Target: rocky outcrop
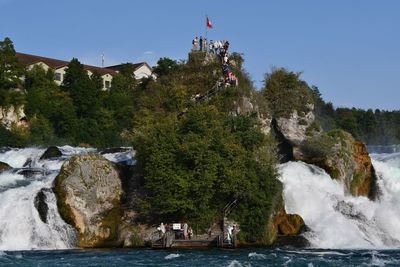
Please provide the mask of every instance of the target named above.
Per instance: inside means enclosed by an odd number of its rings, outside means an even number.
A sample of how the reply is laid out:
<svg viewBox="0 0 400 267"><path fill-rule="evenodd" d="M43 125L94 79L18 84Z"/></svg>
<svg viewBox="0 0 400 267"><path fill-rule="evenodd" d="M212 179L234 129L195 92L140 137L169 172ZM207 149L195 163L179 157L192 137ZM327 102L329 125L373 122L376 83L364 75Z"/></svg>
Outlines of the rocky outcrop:
<svg viewBox="0 0 400 267"><path fill-rule="evenodd" d="M353 141L353 151L352 155L355 163L353 177L350 186L350 191L353 195L358 196L367 196L372 199L375 199L377 196L377 186L376 182L377 178L373 165L365 144L358 141Z"/></svg>
<svg viewBox="0 0 400 267"><path fill-rule="evenodd" d="M274 118L272 119L271 126L274 136L278 143L278 152L280 156L280 162L282 163L293 160L297 157L299 157L298 153L300 152L304 142L311 136L319 135L321 133L321 129L315 121L315 116L313 112L314 104L306 104L308 112L306 113L303 112L299 114L295 109L291 112L289 116L285 116Z"/></svg>
<svg viewBox="0 0 400 267"><path fill-rule="evenodd" d="M237 100L233 102L234 110L230 113L233 115L237 115L246 114L257 113L258 119L261 125L261 130L265 135L269 135L271 130L271 123L272 119L268 112L267 112L260 110L260 106L255 103L254 102L250 97L244 96L240 96Z"/></svg>
<svg viewBox="0 0 400 267"><path fill-rule="evenodd" d="M137 216L136 212L132 211L125 210L123 214L119 231L119 235L118 239L120 244L124 247L127 248L142 247L150 245L153 235L158 230L154 227L144 224L139 224L135 222Z"/></svg>
<svg viewBox="0 0 400 267"><path fill-rule="evenodd" d="M327 133L323 133L318 125L315 121L315 117L313 111L314 106L311 104L306 104L308 112L304 112L299 115L297 111L293 110L290 116L284 116L272 119L272 127L275 137L278 142L278 150L281 157L281 162L293 160L297 160L316 165L324 169L333 178L339 180L344 184L347 191L356 196L366 196L374 200L376 193L376 176L368 153L364 144L355 140L349 133L341 130L335 130Z"/></svg>
<svg viewBox="0 0 400 267"><path fill-rule="evenodd" d="M0 122L6 129L10 130L13 125L15 125L19 127L27 127L26 116L24 112L24 108L23 104L22 106L15 107L12 105L8 107L0 107Z"/></svg>
<svg viewBox="0 0 400 267"><path fill-rule="evenodd" d="M287 214L283 206L275 214L272 220L269 225L269 228L272 233L273 240L271 240L271 245L278 247L295 247L304 248L310 245L306 238L301 235L305 230L306 226L301 216L297 214Z"/></svg>
<svg viewBox="0 0 400 267"><path fill-rule="evenodd" d="M314 121L315 117L313 111L313 105L309 104L310 111L302 116L301 117L295 109L292 113L288 118L282 117L276 118L276 130L283 135L283 136L292 146L296 147L300 145L306 139L308 134L308 130Z"/></svg>
<svg viewBox="0 0 400 267"><path fill-rule="evenodd" d="M34 205L38 212L40 219L45 223L47 223L48 206L46 201L47 199L45 192L51 190L43 187L37 194L35 197L34 201Z"/></svg>
<svg viewBox="0 0 400 267"><path fill-rule="evenodd" d="M274 219L274 223L276 226L279 235L291 236L300 234L304 228L305 224L301 216L297 214L287 214L285 210L286 209L281 209L275 217Z"/></svg>
<svg viewBox="0 0 400 267"><path fill-rule="evenodd" d="M301 234L305 230L306 226L301 216L297 214L287 214L284 205L284 201L281 197L277 202L277 204L274 209L274 211L271 215L269 220L267 224L265 238L263 241L264 244L269 245L276 245L282 237L292 237L292 239L300 238Z"/></svg>
<svg viewBox="0 0 400 267"><path fill-rule="evenodd" d="M44 152L40 158L41 160L46 159L50 159L60 157L63 155L61 151L58 147L54 146L51 146Z"/></svg>
<svg viewBox="0 0 400 267"><path fill-rule="evenodd" d="M12 167L6 163L2 162L0 162L0 173L8 170L12 169Z"/></svg>
<svg viewBox="0 0 400 267"><path fill-rule="evenodd" d="M357 141L347 132L340 130L335 130L330 132L321 134L308 139L298 148L294 156L294 160L299 160L316 165L324 169L334 179L340 180L344 184L347 191L353 195L358 196L366 196L372 199L376 198L376 175L370 158L365 145L361 142Z"/></svg>
<svg viewBox="0 0 400 267"><path fill-rule="evenodd" d="M59 174L55 180L54 190L57 196L57 202L60 214L65 221L75 227L78 231L80 236L79 241L79 247L104 247L121 246L120 236L121 210L120 200L122 192L121 182L119 178L118 173L113 164L101 156L95 154L73 156L69 161L65 162Z"/></svg>

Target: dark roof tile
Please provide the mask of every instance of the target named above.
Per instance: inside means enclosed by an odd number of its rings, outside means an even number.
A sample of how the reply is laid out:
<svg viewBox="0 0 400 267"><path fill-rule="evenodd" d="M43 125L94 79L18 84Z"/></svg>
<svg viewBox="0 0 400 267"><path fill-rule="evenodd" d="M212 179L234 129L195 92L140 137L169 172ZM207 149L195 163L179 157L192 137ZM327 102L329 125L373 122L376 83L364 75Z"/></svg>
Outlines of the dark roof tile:
<svg viewBox="0 0 400 267"><path fill-rule="evenodd" d="M31 65L40 62L42 62L49 66L49 67L53 69L57 69L63 67L68 66L69 62L61 60L50 58L39 56L22 53L16 52L16 55L20 62L25 65ZM108 68L104 68L88 65L83 64L85 70L88 70L92 72L96 72L100 74L101 75L109 74L113 76L116 75L116 71L112 69Z"/></svg>

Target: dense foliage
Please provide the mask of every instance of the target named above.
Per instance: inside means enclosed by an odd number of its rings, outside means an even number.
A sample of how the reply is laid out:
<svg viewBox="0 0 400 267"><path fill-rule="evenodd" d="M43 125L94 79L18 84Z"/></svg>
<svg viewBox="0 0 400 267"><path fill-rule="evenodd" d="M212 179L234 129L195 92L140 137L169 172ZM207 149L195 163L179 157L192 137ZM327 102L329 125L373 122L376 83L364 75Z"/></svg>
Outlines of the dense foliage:
<svg viewBox="0 0 400 267"><path fill-rule="evenodd" d="M311 91L306 82L300 79L300 73L295 73L282 68L273 69L272 72L267 74L264 82L263 95L267 99L272 111L272 115L275 117L289 117L295 109L302 116L311 110L310 104L313 104L313 99Z"/></svg>
<svg viewBox="0 0 400 267"><path fill-rule="evenodd" d="M370 145L381 145L400 144L400 111L387 111L378 109L374 110L370 109L366 110L354 108L334 108L332 103L327 103L323 100L317 87L313 87L313 91L315 100L315 111L318 122L319 122L324 130L330 130L338 128L342 129L352 134L356 139L361 140Z"/></svg>
<svg viewBox="0 0 400 267"><path fill-rule="evenodd" d="M309 104L313 104L316 117L316 124L311 125L317 128L320 126L326 131L337 129L342 129L352 134L356 139L361 140L370 145L377 145L400 144L400 111L386 111L377 109L374 111L371 109L366 110L354 108L345 108L341 107L335 108L332 103L324 101L320 93L318 88L314 86L310 87L306 82L300 79L300 73L295 73L282 68L274 69L266 75L264 87L261 91L271 109L272 115L276 117L288 117L295 110L301 114L309 111Z"/></svg>
<svg viewBox="0 0 400 267"><path fill-rule="evenodd" d="M29 123L28 128L24 128L13 126L10 132L0 125L0 145L7 146L45 145L79 144L100 147L128 144L121 136L122 132L133 127L134 102L134 90L138 83L132 76L132 72L127 65L114 79L111 90L102 91L102 79L96 72L89 76L83 66L77 59L73 59L68 66L62 86L58 86L54 81L54 74L52 70L47 71L37 65L29 69L25 69L18 61L12 42L7 37L0 45L1 62L0 73L0 106L5 110L11 106L18 107L23 106Z"/></svg>
<svg viewBox="0 0 400 267"><path fill-rule="evenodd" d="M227 204L237 199L237 206L229 216L240 222L244 240L263 240L265 233L266 224L281 191L280 184L276 177L275 166L276 162L275 143L261 132L257 114L253 113L231 116L235 101L244 96L250 97L250 92L255 93L250 81L238 66L235 70L236 74L242 78L238 87L231 87L220 92L207 102L195 103L192 96L196 94L202 94L215 85L221 75L221 69L217 59L208 57L203 53L192 53L188 62L178 64L165 59L161 59L162 70L157 80L148 81L139 87L136 99L137 107L134 132L130 136L136 150L137 165L142 173L145 194L140 205L140 213L145 221L189 221L196 231L203 231L209 227L211 223L223 219L222 209Z"/></svg>

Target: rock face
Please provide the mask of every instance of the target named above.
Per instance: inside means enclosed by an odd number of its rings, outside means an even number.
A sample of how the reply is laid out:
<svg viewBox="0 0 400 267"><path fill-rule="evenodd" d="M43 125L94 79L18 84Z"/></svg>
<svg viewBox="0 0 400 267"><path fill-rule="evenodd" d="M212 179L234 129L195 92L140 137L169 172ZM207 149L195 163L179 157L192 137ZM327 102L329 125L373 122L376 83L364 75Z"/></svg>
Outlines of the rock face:
<svg viewBox="0 0 400 267"><path fill-rule="evenodd" d="M2 162L0 162L0 173L4 171L6 171L12 169L12 167L6 163Z"/></svg>
<svg viewBox="0 0 400 267"><path fill-rule="evenodd" d="M294 160L299 160L316 165L324 169L334 179L340 180L344 184L347 191L353 195L358 196L366 196L373 200L376 196L376 175L370 158L365 145L361 142L357 141L348 133L341 130L336 130L316 136L315 136L302 143L302 146L298 148L294 156Z"/></svg>
<svg viewBox="0 0 400 267"><path fill-rule="evenodd" d="M234 110L230 113L233 115L249 114L255 112L258 114L258 119L261 125L261 131L266 135L270 134L271 128L271 123L272 119L268 112L262 112L260 109L259 105L258 105L252 101L252 99L246 96L242 96L235 101L234 102Z"/></svg>
<svg viewBox="0 0 400 267"><path fill-rule="evenodd" d="M305 230L306 226L301 216L297 214L287 214L284 205L284 201L281 197L277 202L274 211L269 219L266 229L266 233L265 238L262 242L266 245L275 245L283 238L288 237L292 240L299 239L303 239L300 234Z"/></svg>
<svg viewBox="0 0 400 267"><path fill-rule="evenodd" d="M352 155L355 163L354 175L350 187L350 191L353 195L360 196L366 196L372 199L375 199L377 194L376 181L377 179L376 174L366 147L364 143L358 141L354 141L353 146L353 151Z"/></svg>
<svg viewBox="0 0 400 267"><path fill-rule="evenodd" d="M304 143L310 136L317 135L321 133L321 129L315 122L315 116L313 112L314 106L313 104L306 104L308 112L299 115L297 111L293 110L290 116L274 118L272 119L271 126L274 136L278 143L278 151L280 155L280 162L283 163L288 161L295 160L296 157Z"/></svg>
<svg viewBox="0 0 400 267"><path fill-rule="evenodd" d="M274 239L271 245L279 247L295 247L304 248L309 246L309 242L300 234L306 230L306 226L301 216L297 214L287 214L285 210L282 206L275 215L270 225L270 229L274 232Z"/></svg>
<svg viewBox="0 0 400 267"><path fill-rule="evenodd" d="M278 234L283 235L287 235L291 236L300 234L305 225L305 224L301 216L297 214L287 214L285 210L282 210L275 218L276 222L275 220L278 230Z"/></svg>
<svg viewBox="0 0 400 267"><path fill-rule="evenodd" d="M121 213L120 200L122 192L121 182L118 176L118 172L111 163L101 156L93 154L75 156L65 163L55 181L54 190L57 196L58 206L60 214L65 221L74 226L78 231L80 235L79 243L80 247L105 247L120 246L119 233L119 227L121 219Z"/></svg>
<svg viewBox="0 0 400 267"><path fill-rule="evenodd" d="M313 122L314 122L315 118L313 111L313 105L309 104L310 111L303 116L299 115L296 110L293 111L290 117L286 118L284 117L276 118L276 130L280 132L289 143L293 146L299 146L307 137L307 131Z"/></svg>
<svg viewBox="0 0 400 267"><path fill-rule="evenodd" d="M333 178L339 180L344 184L347 191L353 195L358 196L366 196L372 199L376 198L376 175L368 153L364 144L355 140L350 134L341 130L335 130L324 134L315 122L315 117L313 111L314 106L311 104L306 104L309 111L300 116L295 109L290 116L284 117L274 118L272 122L272 126L276 138L279 143L278 148L281 158L281 162L293 160L297 160L316 165L324 169Z"/></svg>
<svg viewBox="0 0 400 267"><path fill-rule="evenodd" d="M45 159L49 159L58 157L62 156L62 153L59 148L55 146L51 146L46 150L40 158L41 160Z"/></svg>
<svg viewBox="0 0 400 267"><path fill-rule="evenodd" d="M15 106L12 106L8 107L0 107L0 122L6 129L10 130L13 125L15 125L21 127L25 127L27 126L26 121L26 116L24 112L24 106L14 107Z"/></svg>

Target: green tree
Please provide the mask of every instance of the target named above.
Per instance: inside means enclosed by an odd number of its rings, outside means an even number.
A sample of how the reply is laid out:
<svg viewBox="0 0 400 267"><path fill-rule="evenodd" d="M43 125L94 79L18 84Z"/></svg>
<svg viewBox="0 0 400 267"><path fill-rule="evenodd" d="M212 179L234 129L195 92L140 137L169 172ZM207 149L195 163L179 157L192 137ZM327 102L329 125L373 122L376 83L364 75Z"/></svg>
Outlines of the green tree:
<svg viewBox="0 0 400 267"><path fill-rule="evenodd" d="M274 117L288 117L295 110L301 115L310 111L310 104L314 104L312 92L306 82L300 79L300 73L295 73L282 68L273 69L271 73L267 74L264 83L263 94L269 103Z"/></svg>
<svg viewBox="0 0 400 267"><path fill-rule="evenodd" d="M101 106L100 97L100 92L99 85L97 80L93 81L89 77L87 72L82 64L78 60L74 58L68 65L68 69L66 71L63 82L62 87L64 91L68 92L76 108L76 112L78 117L93 117L98 110L99 110Z"/></svg>
<svg viewBox="0 0 400 267"><path fill-rule="evenodd" d="M276 156L269 146L265 136L261 132L254 115L240 116L233 118L224 112L219 112L214 106L206 105L192 106L182 119L177 120L175 116L171 115L153 125L136 129L134 144L137 154L138 165L143 173L145 186L148 191L146 199L149 214L168 221L185 219L190 221L193 225L206 228L210 222L222 216L221 210L225 205L233 200L238 200L238 210L234 212L235 218L243 224L242 230L250 235L258 231L256 238L262 238L265 233L265 228L277 196L280 195L280 185L276 177ZM245 221L255 221L258 225L246 224ZM253 206L258 207L257 212L253 212Z"/></svg>
<svg viewBox="0 0 400 267"><path fill-rule="evenodd" d="M159 77L170 74L171 73L178 69L179 66L177 62L176 61L166 57L163 57L158 60L157 64L153 69L153 73L154 73Z"/></svg>
<svg viewBox="0 0 400 267"><path fill-rule="evenodd" d="M0 89L12 89L20 87L21 83L21 78L24 73L23 67L16 56L16 54L13 43L10 39L6 37L3 41L0 41Z"/></svg>
<svg viewBox="0 0 400 267"><path fill-rule="evenodd" d="M68 94L60 90L60 89L54 81L54 73L50 70L46 72L44 69L39 66L35 66L27 72L24 86L27 92L27 103L25 107L25 111L29 119L39 119L40 125L50 124L52 129L47 132L53 132L59 138L65 140L66 143L75 144L75 137L77 126L77 118L75 112L75 108L71 99ZM50 142L52 140L46 139Z"/></svg>

